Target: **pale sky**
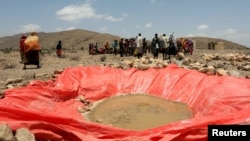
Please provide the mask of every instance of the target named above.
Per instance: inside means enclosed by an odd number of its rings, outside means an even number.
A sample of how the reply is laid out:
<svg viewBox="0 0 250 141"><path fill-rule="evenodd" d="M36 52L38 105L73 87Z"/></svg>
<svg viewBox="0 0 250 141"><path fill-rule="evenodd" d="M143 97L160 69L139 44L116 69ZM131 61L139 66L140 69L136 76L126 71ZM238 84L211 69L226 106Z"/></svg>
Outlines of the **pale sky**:
<svg viewBox="0 0 250 141"><path fill-rule="evenodd" d="M249 17L250 11L250 0L44 0L40 1L36 0L1 0L0 5L0 37L9 36L21 33L32 32L30 31L44 32L48 33L73 29L83 29L103 33L107 33L125 38L134 37L141 33L144 38L152 39L155 33L161 34L165 33L168 36L174 32L174 37L187 37L200 36L225 39L231 41L250 47L250 21Z"/></svg>

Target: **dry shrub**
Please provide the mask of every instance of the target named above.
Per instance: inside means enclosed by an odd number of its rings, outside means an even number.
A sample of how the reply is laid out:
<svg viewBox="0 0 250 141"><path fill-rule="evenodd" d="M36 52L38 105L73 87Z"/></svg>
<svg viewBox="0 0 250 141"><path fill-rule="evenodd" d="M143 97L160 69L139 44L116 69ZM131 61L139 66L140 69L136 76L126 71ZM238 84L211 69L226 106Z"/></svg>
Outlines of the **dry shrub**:
<svg viewBox="0 0 250 141"><path fill-rule="evenodd" d="M6 49L2 49L0 50L4 53L9 53L13 51L13 49L11 48L4 48Z"/></svg>
<svg viewBox="0 0 250 141"><path fill-rule="evenodd" d="M41 52L42 55L48 54L49 55L53 54L55 51L50 49L42 49Z"/></svg>
<svg viewBox="0 0 250 141"><path fill-rule="evenodd" d="M104 55L100 57L100 61L103 62L108 58L106 57L108 56Z"/></svg>
<svg viewBox="0 0 250 141"><path fill-rule="evenodd" d="M6 69L11 69L16 68L17 64L13 61L8 60L3 63L3 68Z"/></svg>
<svg viewBox="0 0 250 141"><path fill-rule="evenodd" d="M70 60L73 61L79 61L80 60L80 56L78 55L72 55L71 57L70 55Z"/></svg>

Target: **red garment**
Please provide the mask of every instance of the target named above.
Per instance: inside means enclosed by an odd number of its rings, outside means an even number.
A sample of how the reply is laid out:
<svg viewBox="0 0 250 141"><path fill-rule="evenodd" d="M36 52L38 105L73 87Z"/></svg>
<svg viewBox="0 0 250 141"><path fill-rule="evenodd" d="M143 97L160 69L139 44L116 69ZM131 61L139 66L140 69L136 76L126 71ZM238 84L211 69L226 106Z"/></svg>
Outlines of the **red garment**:
<svg viewBox="0 0 250 141"><path fill-rule="evenodd" d="M19 51L20 50L22 52L24 52L25 43L24 43L27 37L28 36L23 35L20 39Z"/></svg>
<svg viewBox="0 0 250 141"><path fill-rule="evenodd" d="M58 57L60 57L62 52L62 49L57 49L57 52L56 53Z"/></svg>
<svg viewBox="0 0 250 141"><path fill-rule="evenodd" d="M100 48L99 51L100 54L103 54L105 50L102 48Z"/></svg>

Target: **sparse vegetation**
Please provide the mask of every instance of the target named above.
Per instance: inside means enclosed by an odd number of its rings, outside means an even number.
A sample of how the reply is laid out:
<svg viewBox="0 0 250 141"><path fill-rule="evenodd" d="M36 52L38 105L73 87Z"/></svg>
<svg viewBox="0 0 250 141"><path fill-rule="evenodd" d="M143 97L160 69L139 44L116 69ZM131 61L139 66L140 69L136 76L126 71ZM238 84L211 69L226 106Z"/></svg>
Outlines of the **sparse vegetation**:
<svg viewBox="0 0 250 141"><path fill-rule="evenodd" d="M48 54L49 55L53 54L55 52L54 49L45 49L47 48L41 50L41 52L42 55Z"/></svg>
<svg viewBox="0 0 250 141"><path fill-rule="evenodd" d="M108 58L107 57L106 55L102 55L100 58L101 63L102 62L106 62L104 61Z"/></svg>
<svg viewBox="0 0 250 141"><path fill-rule="evenodd" d="M9 78L15 78L19 77L25 73L31 74L26 77L28 78L22 78L27 80L33 79L33 73L36 72L37 76L46 73L49 75L56 70L59 70L68 67L81 65L86 66L112 63L115 62L119 64L121 59L119 54L115 56L115 55L104 54L96 55L90 55L88 51L89 51L89 43L97 43L99 48L104 47L104 43L108 42L111 43L115 39L119 40L121 37L111 35L107 34L100 34L83 30L72 30L68 31L59 32L51 33L44 33L42 32L38 33L40 44L42 50L41 55L41 68L37 69L37 67L33 65L28 66L29 69L23 70L23 64L19 63L20 59L19 47L18 45L21 34L14 35L7 38L0 38L0 74L1 72L0 80L0 84L3 90L6 86L3 82ZM191 57L199 62L202 61L200 54L203 53L233 53L238 52L250 55L250 49L242 45L229 41L221 39L212 38L204 37L189 37L195 42L194 54L187 57ZM224 42L224 46L223 50L208 50L208 44L218 43L220 42ZM63 45L62 48L62 54L60 58L57 57L56 52L56 44L58 40L62 40ZM249 75L249 70L242 73L248 75ZM36 77L35 79L40 78ZM104 62L106 63L99 63Z"/></svg>
<svg viewBox="0 0 250 141"><path fill-rule="evenodd" d="M72 55L71 57L70 55L70 60L73 61L79 61L80 60L80 56L78 55Z"/></svg>
<svg viewBox="0 0 250 141"><path fill-rule="evenodd" d="M2 68L7 69L11 69L16 68L17 64L13 61L7 60L5 61L3 66L5 66Z"/></svg>
<svg viewBox="0 0 250 141"><path fill-rule="evenodd" d="M63 54L59 57L62 58L67 58L67 55L65 54Z"/></svg>
<svg viewBox="0 0 250 141"><path fill-rule="evenodd" d="M0 50L4 53L9 53L13 51L13 49L11 48L4 48L6 49L2 49Z"/></svg>

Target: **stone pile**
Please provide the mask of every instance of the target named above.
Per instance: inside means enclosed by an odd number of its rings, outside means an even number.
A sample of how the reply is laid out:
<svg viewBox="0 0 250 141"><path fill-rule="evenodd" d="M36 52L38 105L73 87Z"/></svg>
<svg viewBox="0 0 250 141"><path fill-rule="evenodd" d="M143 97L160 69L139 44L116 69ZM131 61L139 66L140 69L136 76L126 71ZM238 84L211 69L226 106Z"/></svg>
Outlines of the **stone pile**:
<svg viewBox="0 0 250 141"><path fill-rule="evenodd" d="M33 133L31 132L26 128L21 128L17 129L14 133L12 130L7 124L0 124L0 141L35 141L35 137Z"/></svg>
<svg viewBox="0 0 250 141"><path fill-rule="evenodd" d="M241 77L250 78L250 55L236 53L220 54L208 54L204 53L200 56L202 60L197 61L196 59L191 59L190 57L186 56L182 53L178 53L177 55L173 57L169 60L155 59L145 56L140 59L123 59L117 63L113 62L110 63L104 62L99 65L104 66L125 69L136 68L140 70L146 70L150 68L154 68L159 69L167 67L167 66L172 63L176 64L182 68L196 70L202 73L209 75L225 76L226 75L236 77ZM56 79L57 75L62 73L63 69L61 70L55 70L53 74L46 74L48 73L40 74L35 74L30 78L21 78L11 79L5 80L3 88L0 88L3 90L25 85L34 79L43 80ZM3 96L0 92L0 98ZM80 63L79 66L83 66Z"/></svg>
<svg viewBox="0 0 250 141"><path fill-rule="evenodd" d="M125 69L129 69L133 67L138 69L141 70L145 70L150 68L154 68L158 69L167 67L170 63L174 63L178 65L179 67L189 69L196 70L202 73L204 73L210 75L214 75L223 76L225 75L237 77L242 77L249 78L250 68L250 55L238 54L227 54L223 55L217 54L202 54L201 56L203 60L201 62L197 62L196 60L186 57L183 53L179 53L175 56L171 58L173 59L170 60L154 59L146 56L140 59L136 59L132 60L125 59L121 61L118 63L103 63L100 65L105 66L118 68ZM249 71L248 75L242 74L240 73L243 71Z"/></svg>
<svg viewBox="0 0 250 141"><path fill-rule="evenodd" d="M179 53L173 57L169 60L155 59L145 56L140 59L126 59L122 60L117 63L108 63L104 62L100 65L109 67L125 69L136 68L140 70L146 70L150 68L154 68L159 69L167 67L169 64L173 63L184 69L189 69L196 70L202 73L209 75L225 76L226 75L236 77L241 77L250 78L250 55L240 54L236 53L222 54L224 55L218 54L207 54L203 53L200 57L203 59L198 61L185 56L183 53ZM2 124L4 125L0 125L0 140L15 141L35 141L35 137L28 129L24 128L16 129L15 133L11 130L7 124ZM31 79L19 78L6 80L4 83L5 87L0 89L7 89L19 86L23 86L29 82L32 79L48 80L58 78L56 77L64 71L62 70L55 70L53 74L49 75L50 74L34 74ZM80 112L84 113L87 109L78 109ZM3 92L0 93L0 98L4 98ZM80 63L79 66L83 66ZM85 102L87 101L82 101Z"/></svg>
<svg viewBox="0 0 250 141"><path fill-rule="evenodd" d="M49 80L53 80L57 78L57 75L61 74L64 71L62 70L55 70L53 74L43 73L39 74L35 74L35 73L31 76L23 76L22 78L8 79L3 82L0 82L4 84L4 86L0 88L0 98L4 97L3 96L3 90L7 89L16 88L14 87L19 87L27 85L30 81L35 80L39 80L43 81L44 79L44 81Z"/></svg>

